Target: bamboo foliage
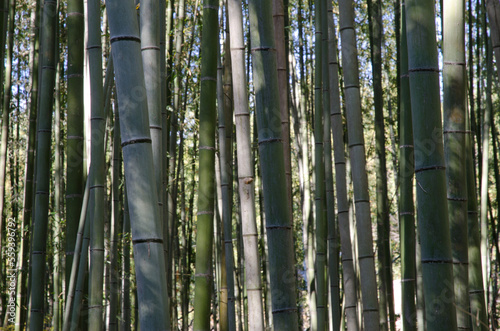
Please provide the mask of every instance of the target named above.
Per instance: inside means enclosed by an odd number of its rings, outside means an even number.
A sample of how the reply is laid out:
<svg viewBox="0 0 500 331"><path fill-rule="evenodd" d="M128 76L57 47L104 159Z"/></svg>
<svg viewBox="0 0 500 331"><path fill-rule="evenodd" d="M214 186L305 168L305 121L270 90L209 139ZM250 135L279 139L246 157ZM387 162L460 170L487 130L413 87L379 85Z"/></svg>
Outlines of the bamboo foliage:
<svg viewBox="0 0 500 331"><path fill-rule="evenodd" d="M437 55L437 49L435 40L434 1L418 1L408 0L406 4L408 56L413 130L416 180L417 184L417 205L418 229L421 241L421 255L425 306L426 326L428 331L445 329L457 330L456 310L454 304L453 274L447 202L446 197L446 180L442 133L439 91L439 81ZM436 310L438 304L442 309ZM432 149L427 147L430 142Z"/></svg>
<svg viewBox="0 0 500 331"><path fill-rule="evenodd" d="M145 87L138 25L133 1L122 2L110 0L106 2L108 15L116 84L120 117L120 126L124 165L124 171L127 184L128 198L128 206L133 240L135 268L137 285L138 311L141 329L159 329L166 330L170 329L169 321L165 313L167 306L166 274L155 270L165 270L164 261L163 234L159 221L160 214L157 203L158 199L153 167L153 158L149 128L146 93Z"/></svg>

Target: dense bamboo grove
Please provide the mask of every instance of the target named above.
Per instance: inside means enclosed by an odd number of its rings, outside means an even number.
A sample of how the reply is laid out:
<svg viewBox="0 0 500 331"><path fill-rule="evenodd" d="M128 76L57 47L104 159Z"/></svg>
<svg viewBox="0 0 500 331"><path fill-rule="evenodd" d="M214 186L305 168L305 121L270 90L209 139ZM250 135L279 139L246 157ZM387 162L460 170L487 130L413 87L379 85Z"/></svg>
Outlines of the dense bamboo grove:
<svg viewBox="0 0 500 331"><path fill-rule="evenodd" d="M250 0L108 1L0 0L0 92L0 250L0 330L287 330L497 330L500 322L500 248L499 89L500 7L496 0L441 1L423 0Z"/></svg>

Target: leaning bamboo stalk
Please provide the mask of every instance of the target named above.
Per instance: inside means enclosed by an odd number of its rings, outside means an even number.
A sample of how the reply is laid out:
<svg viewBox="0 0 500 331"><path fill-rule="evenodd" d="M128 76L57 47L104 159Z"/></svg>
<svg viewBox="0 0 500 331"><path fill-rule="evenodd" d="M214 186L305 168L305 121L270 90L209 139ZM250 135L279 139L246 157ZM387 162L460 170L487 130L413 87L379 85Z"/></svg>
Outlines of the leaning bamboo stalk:
<svg viewBox="0 0 500 331"><path fill-rule="evenodd" d="M89 198L90 181L90 177L88 177L84 192L82 203L82 206L74 249L75 254L72 260L72 264L70 272L70 281L67 286L66 301L64 312L63 321L63 331L68 331L70 328L70 316L74 300L77 277L78 267L80 263L81 254L84 236L85 225L86 221L87 209Z"/></svg>
<svg viewBox="0 0 500 331"><path fill-rule="evenodd" d="M139 318L141 329L169 329L169 322L165 313L167 305L166 274L160 271L165 270L162 229L159 225L159 214L156 184L154 177L153 158L147 110L147 104L138 25L133 1L125 1L108 0L106 3L111 37L112 53L115 69L115 76L120 116L120 126L125 175L127 183L128 199L134 250L139 313Z"/></svg>
<svg viewBox="0 0 500 331"><path fill-rule="evenodd" d="M330 108L331 128L333 137L334 149L335 171L335 180L336 188L338 228L339 228L343 278L343 284L345 299L344 309L346 317L346 326L349 331L354 331L358 330L357 307L356 305L357 297L354 268L353 263L350 228L349 227L349 206L347 194L346 173L346 164L343 121L340 104L339 81L339 65L337 57L337 44L335 26L333 20L333 15L328 15L329 45L329 71L331 100L330 101Z"/></svg>
<svg viewBox="0 0 500 331"><path fill-rule="evenodd" d="M344 72L344 88L345 92L349 147L351 159L351 171L353 180L357 230L358 248L358 256L360 268L364 328L371 330L379 330L379 314L374 261L373 244L371 225L370 206L366 168L366 160L362 122L359 83L359 75L356 42L356 36L354 26L354 14L353 1L343 0L339 2L340 12L340 26L342 45L342 60Z"/></svg>

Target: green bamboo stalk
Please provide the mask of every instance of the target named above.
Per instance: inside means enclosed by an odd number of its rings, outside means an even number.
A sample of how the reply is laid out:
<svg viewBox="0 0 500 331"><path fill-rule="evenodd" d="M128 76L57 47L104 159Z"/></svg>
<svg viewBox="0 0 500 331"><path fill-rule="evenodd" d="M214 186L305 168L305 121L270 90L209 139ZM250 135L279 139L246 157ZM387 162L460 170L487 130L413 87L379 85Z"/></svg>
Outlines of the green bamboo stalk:
<svg viewBox="0 0 500 331"><path fill-rule="evenodd" d="M418 224L420 239L426 322L427 330L456 330L457 326L453 280L453 272L446 192L446 180L442 133L439 88L439 76L434 15L434 2L427 0L418 1L408 0L406 6L408 56L413 130L416 180L417 184Z"/></svg>
<svg viewBox="0 0 500 331"><path fill-rule="evenodd" d="M468 268L469 284L469 292L471 319L471 326L472 330L479 330L484 331L488 330L488 323L485 293L483 285L483 277L481 263L480 240L476 186L476 181L473 157L472 152L472 147L473 141L470 129L470 121L468 121L466 128L469 133L466 139L467 195L467 213L468 235L468 256L469 264ZM465 119L469 120L469 116Z"/></svg>
<svg viewBox="0 0 500 331"><path fill-rule="evenodd" d="M291 329L295 331L298 327L298 323L296 303L293 240L292 225L292 217L289 213L286 190L286 178L281 137L281 123L278 100L278 84L276 74L276 68L275 48L271 5L269 1L253 0L249 2L250 30L255 96L261 170L264 196L264 208L268 241L270 276L271 284L273 317L274 329L279 330Z"/></svg>
<svg viewBox="0 0 500 331"><path fill-rule="evenodd" d="M210 307L212 282L212 266L214 198L215 156L216 100L216 80L218 37L218 2L214 0L204 0L203 5L203 23L201 53L202 62L201 67L200 116L199 161L198 217L197 218L196 259L194 318L194 330L210 330Z"/></svg>
<svg viewBox="0 0 500 331"><path fill-rule="evenodd" d="M10 127L9 123L11 110L10 104L12 92L11 93L12 83L12 61L13 35L15 15L14 17L15 4L12 0L8 0L1 6L2 12L0 13L1 19L0 24L2 24L1 39L2 48L0 55L3 62L5 59L5 77L3 77L4 61L0 66L0 80L3 84L2 114L2 119L0 143L0 247L2 244L4 221L4 214L5 200L6 168L8 155L7 153ZM8 288L6 280L7 278L3 276L3 267L0 271L0 277L1 281L0 286L3 288ZM3 292L0 296L0 303L4 307L6 307L7 296ZM7 314L5 314L3 325L7 326ZM5 48L7 48L7 54L5 54ZM7 38L7 45L4 44Z"/></svg>
<svg viewBox="0 0 500 331"><path fill-rule="evenodd" d="M249 312L249 330L260 330L264 327L260 267L261 263L258 251L258 236L256 220L254 177L254 173L250 134L250 125L246 75L245 68L245 58L243 34L242 6L240 0L228 0L228 7L232 69L234 103L235 107L235 114L237 154L238 184L244 251L246 276L245 280L247 289Z"/></svg>
<svg viewBox="0 0 500 331"><path fill-rule="evenodd" d="M159 4L158 0L141 0L140 14L141 18L140 23L142 55L148 105L149 122L152 141L155 175L156 183L163 183L162 135L161 112L161 76L160 59L161 57L159 43L160 39ZM160 210L160 214L163 215L162 204L162 185L157 185Z"/></svg>
<svg viewBox="0 0 500 331"><path fill-rule="evenodd" d="M82 209L80 217L76 240L74 250L76 253L72 261L72 266L70 272L70 282L66 284L66 299L63 320L63 331L66 331L70 329L70 315L72 311L72 307L75 300L75 292L78 273L80 272L79 268L82 251L87 251L88 247L84 245L84 234L87 215L87 209L89 197L90 185L90 177L88 177L84 192L82 203Z"/></svg>
<svg viewBox="0 0 500 331"><path fill-rule="evenodd" d="M321 330L325 330L327 318L327 293L326 283L327 235L326 210L325 173L323 137L323 107L327 108L329 105L323 105L323 85L327 79L323 80L323 41L322 18L325 2L321 0L315 0L315 44L314 101L314 140L315 144L314 155L315 191L316 244L315 269L315 276L316 304L317 318L316 325L312 324L312 329Z"/></svg>
<svg viewBox="0 0 500 331"><path fill-rule="evenodd" d="M365 329L374 330L379 330L379 313L373 251L373 242L371 228L370 206L368 190L368 183L366 169L366 162L361 112L356 41L354 25L354 14L353 1L343 0L339 2L340 16L340 26L342 45L342 54L348 133L348 141L351 159L356 215L358 246L358 256L360 268L363 309L363 319Z"/></svg>
<svg viewBox="0 0 500 331"><path fill-rule="evenodd" d="M488 21L490 28L491 40L493 49L495 56L497 67L497 74L500 78L500 70L499 72L500 64L500 48L499 50L500 42L500 5L497 1L491 0L486 0L486 8L488 16Z"/></svg>
<svg viewBox="0 0 500 331"><path fill-rule="evenodd" d="M44 316L45 270L45 263L49 199L51 133L53 102L53 91L55 83L55 66L56 62L55 51L57 23L58 18L56 1L50 0L44 0L42 27L42 46L43 51L41 61L42 69L41 73L39 115L37 129L36 189L35 204L35 216L33 228L33 244L31 254L31 275L30 330L41 330L43 326Z"/></svg>
<svg viewBox="0 0 500 331"><path fill-rule="evenodd" d="M457 325L459 329L470 329L468 275L467 214L467 194L465 140L466 136L466 95L465 46L465 1L452 1L448 0L444 2L443 58L444 63L443 72L444 97L443 102L443 129L446 167L448 204L452 251L454 279L454 287L457 310Z"/></svg>
<svg viewBox="0 0 500 331"><path fill-rule="evenodd" d="M328 55L331 98L330 105L330 113L332 130L334 145L335 177L337 204L337 213L342 259L343 286L345 298L345 302L343 307L346 315L346 326L349 331L359 329L358 324L356 304L357 299L357 295L352 254L351 239L349 224L349 204L347 196L346 175L346 165L343 121L340 104L339 81L339 65L337 57L337 44L335 26L333 20L333 15L329 15L328 20L329 46L330 50Z"/></svg>
<svg viewBox="0 0 500 331"><path fill-rule="evenodd" d="M229 201L229 186L229 179L231 173L229 162L227 162L227 156L229 148L226 145L225 106L224 100L230 97L225 95L224 88L224 67L221 62L220 50L217 59L217 96L218 126L219 158L216 158L216 183L217 189L216 230L215 239L217 267L216 274L218 275L217 280L219 316L219 326L221 331L228 331L228 277L230 277L228 270L233 270L228 267L229 258L226 257L225 245L226 235L225 223L229 221L232 226L232 216L230 212L232 205ZM182 304L184 317L184 310L189 304L183 300ZM224 60L224 66L231 60L227 56ZM226 34L226 40L225 44L228 44L227 38L230 35ZM183 318L183 323L188 318ZM185 226L181 227L185 232ZM232 234L230 238L232 244ZM224 183L222 177L225 177ZM187 328L187 320L185 324Z"/></svg>
<svg viewBox="0 0 500 331"><path fill-rule="evenodd" d="M70 287L68 295L75 294L72 302L67 301L66 309L72 308L64 313L68 315L68 319L65 318L64 327L65 329L74 331L85 327L87 321L85 318L81 318L84 307L84 299L87 293L85 286L85 282L88 272L88 264L89 256L88 252L90 239L90 225L92 217L92 213L91 206L93 205L92 198L90 195L90 183L91 179L88 175L86 190L85 195L88 195L86 205L82 205L82 210L77 237L77 245L78 243L79 236L81 236L81 249L79 253L75 254L75 258L73 260L71 280L75 286L73 291L71 287L72 283L70 283ZM71 319L69 319L69 314L71 314ZM73 268L75 271L73 274Z"/></svg>
<svg viewBox="0 0 500 331"><path fill-rule="evenodd" d="M406 24L405 1L402 2L401 21L400 70L401 74L400 79L401 96L400 101L400 153L399 176L400 180L399 219L399 224L401 243L401 291L402 295L401 304L402 304L401 313L402 326L404 331L417 331L416 290L416 243L413 186L414 169L413 160L413 138L411 108L410 89L408 71L408 57L406 31Z"/></svg>
<svg viewBox="0 0 500 331"><path fill-rule="evenodd" d="M88 32L87 51L89 60L91 109L91 154L90 173L91 179L90 192L93 214L91 228L89 286L89 293L88 324L91 330L103 330L103 285L104 263L104 245L105 171L105 163L104 140L106 115L104 111L103 101L101 36L100 21L100 1L90 0L87 2L88 24Z"/></svg>
<svg viewBox="0 0 500 331"><path fill-rule="evenodd" d="M274 34L276 49L279 102L282 130L283 148L284 152L286 180L288 199L288 206L290 215L293 215L292 188L292 178L291 161L290 140L289 107L288 103L289 91L289 79L287 67L286 37L285 30L285 25L284 0L272 0L273 5L272 8L273 12Z"/></svg>
<svg viewBox="0 0 500 331"><path fill-rule="evenodd" d="M110 283L109 306L109 330L117 330L119 326L119 296L121 287L120 266L117 264L120 258L118 254L119 240L119 234L123 235L122 228L122 214L121 210L122 204L122 190L120 186L120 182L122 178L121 167L121 151L119 129L119 123L118 112L115 110L115 117L113 127L112 168L112 212L111 223L110 246Z"/></svg>
<svg viewBox="0 0 500 331"><path fill-rule="evenodd" d="M218 102L219 151L220 159L221 189L220 199L222 200L222 210L223 254L224 264L221 271L222 288L225 286L226 295L225 310L224 316L226 325L222 324L223 318L222 299L220 308L221 312L221 330L236 330L235 310L234 299L234 279L233 275L234 263L232 236L232 164L232 94L231 74L232 58L230 52L227 52L224 61L224 65L219 63L217 88ZM231 34L228 30L226 33L225 49L229 49L229 41ZM228 19L230 19L230 5L228 2ZM231 91L224 91L228 89Z"/></svg>
<svg viewBox="0 0 500 331"><path fill-rule="evenodd" d="M383 106L384 95L382 84L382 43L383 33L382 10L382 4L380 0L368 0L368 11L370 38L370 48L373 76L373 89L375 116L375 149L377 157L376 171L377 177L376 181L377 201L377 230L378 264L380 288L379 300L380 320L381 329L395 331L394 305L392 283L392 273L390 243L389 203L388 199L386 154ZM388 326L387 320L388 316L390 322Z"/></svg>
<svg viewBox="0 0 500 331"><path fill-rule="evenodd" d="M12 95L12 70L13 54L15 13L16 0L9 0L8 5L8 18L9 16L7 27L8 32L5 71L3 90L2 111L1 141L0 146L0 228L1 230L4 217L6 171L9 129L9 122L11 111L10 106ZM0 243L3 236L0 233Z"/></svg>
<svg viewBox="0 0 500 331"><path fill-rule="evenodd" d="M28 247L29 239L29 232L24 230L31 224L32 211L34 167L34 156L36 128L36 117L38 101L38 85L39 71L38 67L39 59L39 32L40 10L40 1L36 0L31 15L31 30L32 34L31 38L29 59L30 63L30 89L29 112L29 120L26 146L26 160L24 188L23 211L21 229L23 229L21 234L22 240L21 248L19 252L19 267L20 271L18 281L18 297L16 305L16 331L20 331L23 327L26 321L26 310L28 298L26 285L28 269L27 264L29 251Z"/></svg>
<svg viewBox="0 0 500 331"><path fill-rule="evenodd" d="M131 298L130 287L131 279L130 256L131 258L130 249L130 220L128 206L127 191L125 187L124 192L123 232L123 254L122 271L123 275L122 280L122 294L121 319L120 330L127 331L131 329ZM117 107L114 109L118 109Z"/></svg>
<svg viewBox="0 0 500 331"><path fill-rule="evenodd" d="M62 263L60 253L61 245L63 240L61 230L61 221L63 218L62 194L63 186L62 177L61 140L61 115L62 111L61 102L61 92L60 88L61 80L61 76L64 76L64 68L59 60L57 64L54 97L55 95L54 116L54 134L55 138L54 149L54 197L53 204L54 216L52 220L52 225L53 267L53 301L52 330L59 331L62 327L62 315L61 313L63 300L61 300L62 288L61 267Z"/></svg>
<svg viewBox="0 0 500 331"><path fill-rule="evenodd" d="M332 94L331 89L338 88L338 82L330 80L330 51L336 51L334 45L330 45L334 37L333 32L329 27L329 23L333 25L333 14L332 3L329 1L324 1L322 6L323 10L321 14L321 26L323 34L322 43L322 60L323 82L323 140L324 154L325 176L325 184L327 216L326 220L328 232L328 276L330 287L330 307L331 319L329 323L334 331L338 331L340 327L340 308L341 306L339 288L339 243L337 233L337 227L335 213L335 200L333 184L332 148L331 133L331 120L330 115L331 103L335 101L331 99Z"/></svg>
<svg viewBox="0 0 500 331"><path fill-rule="evenodd" d="M481 247L481 254L483 274L483 287L487 292L489 285L490 277L488 276L490 272L489 232L488 225L488 198L489 176L489 161L490 127L492 124L490 121L490 114L492 111L492 99L491 95L492 89L493 61L492 56L492 41L486 37L486 74L485 103L481 124L481 137L478 141L478 147L480 144L482 151L481 162L479 163L480 169L480 225ZM487 305L491 305L490 300L486 297ZM485 36L487 36L485 27Z"/></svg>
<svg viewBox="0 0 500 331"><path fill-rule="evenodd" d="M127 180L128 202L133 239L138 296L139 318L141 329L169 329L169 320L165 315L167 304L166 275L161 271L165 270L164 259L163 234L160 225L157 193L153 167L153 157L150 138L145 85L141 54L139 32L134 5L132 0L126 2L113 0L106 1L111 38L113 60L115 68L115 77L120 115L120 126L125 175Z"/></svg>
<svg viewBox="0 0 500 331"><path fill-rule="evenodd" d="M68 45L67 76L67 101L68 105L67 124L67 137L66 194L66 263L66 284L69 284L69 280L73 256L75 253L73 250L76 236L82 201L82 196L84 180L83 149L83 115L84 111L83 70L84 48L84 9L83 0L69 0L67 12Z"/></svg>

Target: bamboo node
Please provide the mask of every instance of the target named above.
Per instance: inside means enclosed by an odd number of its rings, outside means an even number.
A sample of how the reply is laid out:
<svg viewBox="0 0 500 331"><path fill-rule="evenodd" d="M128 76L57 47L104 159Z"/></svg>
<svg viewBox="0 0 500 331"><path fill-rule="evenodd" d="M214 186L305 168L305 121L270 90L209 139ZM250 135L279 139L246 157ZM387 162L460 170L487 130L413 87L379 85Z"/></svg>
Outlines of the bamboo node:
<svg viewBox="0 0 500 331"><path fill-rule="evenodd" d="M283 140L280 138L268 138L270 139L265 139L259 140L258 144L260 145L263 144L276 142L280 142Z"/></svg>
<svg viewBox="0 0 500 331"><path fill-rule="evenodd" d="M159 238L150 238L148 239L138 239L132 240L132 242L135 246L135 244L148 243L158 243L163 244L163 239Z"/></svg>
<svg viewBox="0 0 500 331"><path fill-rule="evenodd" d="M265 229L270 230L278 230L280 229L291 230L292 227L291 226L281 225L270 225L265 227L267 228Z"/></svg>
<svg viewBox="0 0 500 331"><path fill-rule="evenodd" d="M465 66L466 64L465 62L451 61L444 61L444 65L460 65Z"/></svg>
<svg viewBox="0 0 500 331"><path fill-rule="evenodd" d="M215 81L216 83L216 78L208 76L204 76L206 77L201 77L201 81L208 81L206 80L211 81Z"/></svg>
<svg viewBox="0 0 500 331"><path fill-rule="evenodd" d="M459 133L468 134L472 132L469 130L445 130L444 129L443 134L455 133Z"/></svg>
<svg viewBox="0 0 500 331"><path fill-rule="evenodd" d="M140 37L136 36L128 35L124 35L120 36L115 36L110 38L110 43L113 44L114 42L123 41L132 41L139 42L140 44L141 40Z"/></svg>
<svg viewBox="0 0 500 331"><path fill-rule="evenodd" d="M412 145L400 145L399 149L400 147L400 149L403 148L414 148L414 146Z"/></svg>
<svg viewBox="0 0 500 331"><path fill-rule="evenodd" d="M209 9L218 10L218 6L208 5L209 4L203 6L204 9Z"/></svg>
<svg viewBox="0 0 500 331"><path fill-rule="evenodd" d="M156 46L149 46L141 48L141 51L150 50L156 50L160 51L160 47Z"/></svg>
<svg viewBox="0 0 500 331"><path fill-rule="evenodd" d="M341 27L339 30L339 32L341 32L348 29L354 30L354 27L352 26L344 26L346 27Z"/></svg>
<svg viewBox="0 0 500 331"><path fill-rule="evenodd" d="M464 198L450 197L448 195L447 199L453 201L466 202L467 200L467 198Z"/></svg>
<svg viewBox="0 0 500 331"><path fill-rule="evenodd" d="M198 215L212 215L215 213L212 211L201 211L196 214Z"/></svg>
<svg viewBox="0 0 500 331"><path fill-rule="evenodd" d="M297 309L293 307L288 307L290 308L273 309L272 312L272 314L286 313L290 313L298 311L297 310Z"/></svg>
<svg viewBox="0 0 500 331"><path fill-rule="evenodd" d="M84 140L83 136L79 136L69 135L67 137L68 140L73 140L71 139L78 140Z"/></svg>
<svg viewBox="0 0 500 331"><path fill-rule="evenodd" d="M418 67L407 70L409 73L416 72L439 72L439 68L431 67Z"/></svg>
<svg viewBox="0 0 500 331"><path fill-rule="evenodd" d="M444 170L447 168L444 166L429 166L427 167L423 167L415 169L415 173L422 172L422 171L435 170Z"/></svg>
<svg viewBox="0 0 500 331"><path fill-rule="evenodd" d="M147 143L151 144L151 138L144 137L144 138L131 139L127 141L122 142L121 144L122 148L128 145L142 143Z"/></svg>
<svg viewBox="0 0 500 331"><path fill-rule="evenodd" d="M276 48L265 46L261 46L263 47L259 47L251 48L251 52L260 51L274 51L275 53L276 49Z"/></svg>
<svg viewBox="0 0 500 331"><path fill-rule="evenodd" d="M452 263L454 262L450 259L421 259L422 264L423 263L434 264L443 264Z"/></svg>
<svg viewBox="0 0 500 331"><path fill-rule="evenodd" d="M358 256L358 260L370 258L374 259L373 258L373 254L369 255L362 255Z"/></svg>

